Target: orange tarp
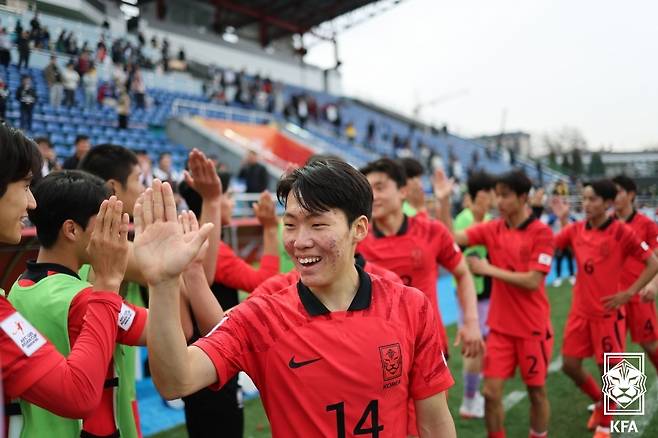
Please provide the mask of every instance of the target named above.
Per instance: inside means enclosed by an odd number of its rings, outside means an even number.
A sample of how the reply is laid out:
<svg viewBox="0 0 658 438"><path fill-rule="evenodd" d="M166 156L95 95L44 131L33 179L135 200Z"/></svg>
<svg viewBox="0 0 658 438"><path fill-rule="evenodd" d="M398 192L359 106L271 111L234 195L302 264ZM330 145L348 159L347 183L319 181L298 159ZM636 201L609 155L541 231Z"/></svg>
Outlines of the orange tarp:
<svg viewBox="0 0 658 438"><path fill-rule="evenodd" d="M304 164L309 157L315 153L312 149L291 139L284 135L274 126L241 123L219 120L206 119L200 117L196 118L205 128L210 129L246 148L254 149L260 153L264 159L284 169L291 163L300 166Z"/></svg>

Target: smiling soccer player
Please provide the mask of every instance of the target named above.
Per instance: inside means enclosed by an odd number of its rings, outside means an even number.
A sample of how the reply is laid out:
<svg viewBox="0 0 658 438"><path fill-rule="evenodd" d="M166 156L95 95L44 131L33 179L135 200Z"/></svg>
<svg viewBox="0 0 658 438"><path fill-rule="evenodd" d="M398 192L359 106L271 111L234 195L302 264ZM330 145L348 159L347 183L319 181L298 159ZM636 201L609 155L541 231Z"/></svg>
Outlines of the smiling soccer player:
<svg viewBox="0 0 658 438"><path fill-rule="evenodd" d="M309 164L285 176L278 185L278 197L286 205L284 243L301 277L300 282L276 294L253 298L235 308L210 335L187 347L181 330L176 322L178 274L192 258L210 230L204 225L196 239L185 243L175 223L175 208L170 186L156 183L137 205L135 219L136 226L135 253L149 283L151 298L151 315L148 333L150 361L154 383L165 397L174 398L210 385L221 386L240 370L247 371L261 392L274 437L311 436L342 437L355 435L405 437L407 430L407 405L409 396L415 400L421 437L455 437L455 428L447 406L445 391L454 383L444 359L437 330L437 314L426 297L417 290L366 274L354 264L354 246L367 235L373 194L365 177L340 160Z"/></svg>

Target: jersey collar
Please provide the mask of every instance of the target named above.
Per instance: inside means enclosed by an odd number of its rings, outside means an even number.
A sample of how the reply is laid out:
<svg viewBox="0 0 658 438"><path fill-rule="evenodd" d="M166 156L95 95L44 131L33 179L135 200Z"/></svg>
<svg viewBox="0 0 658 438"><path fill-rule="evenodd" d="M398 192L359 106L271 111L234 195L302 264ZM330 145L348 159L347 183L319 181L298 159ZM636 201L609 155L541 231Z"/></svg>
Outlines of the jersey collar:
<svg viewBox="0 0 658 438"><path fill-rule="evenodd" d="M63 274L72 276L80 280L80 278L76 272L62 265L54 263L38 263L33 260L27 261L27 269L21 277L23 279L30 280L37 282L53 274Z"/></svg>
<svg viewBox="0 0 658 438"><path fill-rule="evenodd" d="M400 236L405 235L408 229L408 219L407 215L403 215L403 220L402 224L399 229L395 235L396 236ZM375 237L378 238L386 237L382 231L378 229L374 223L373 221L373 232Z"/></svg>
<svg viewBox="0 0 658 438"><path fill-rule="evenodd" d="M611 216L604 223L600 225L597 229L602 231L609 227L615 219L615 218ZM586 230L591 230L592 228L591 224L587 221L586 220L585 226ZM629 219L630 220L635 213L633 213Z"/></svg>
<svg viewBox="0 0 658 438"><path fill-rule="evenodd" d="M366 260L365 259L360 253L356 253L355 256L355 264L361 268L364 269L366 264Z"/></svg>
<svg viewBox="0 0 658 438"><path fill-rule="evenodd" d="M370 277L361 267L355 265L358 272L359 280L359 286L355 295L347 311L354 311L365 310L370 306L372 297L372 286ZM310 289L303 284L300 280L297 284L298 295L306 311L312 316L319 316L331 313L326 307L313 293Z"/></svg>
<svg viewBox="0 0 658 438"><path fill-rule="evenodd" d="M532 213L525 221L518 225L515 229L520 230L525 230L536 218ZM509 224L505 221L505 224L508 229L511 228Z"/></svg>
<svg viewBox="0 0 658 438"><path fill-rule="evenodd" d="M635 217L637 213L637 210L633 209L631 214L623 221L627 223L628 223L632 222ZM617 218L622 219L622 218L617 215L616 216Z"/></svg>

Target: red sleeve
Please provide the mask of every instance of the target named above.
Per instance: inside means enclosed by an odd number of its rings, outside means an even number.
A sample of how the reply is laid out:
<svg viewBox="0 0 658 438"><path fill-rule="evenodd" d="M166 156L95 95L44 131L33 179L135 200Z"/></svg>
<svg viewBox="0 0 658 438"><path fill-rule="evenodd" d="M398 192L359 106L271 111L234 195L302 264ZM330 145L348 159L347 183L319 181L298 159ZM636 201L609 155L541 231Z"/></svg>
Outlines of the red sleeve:
<svg viewBox="0 0 658 438"><path fill-rule="evenodd" d="M117 329L116 319L121 305L121 299L116 293L94 292L94 296L89 299L85 322L74 346L66 359L53 348L48 348L48 359L51 365L46 373L37 381L26 386L22 375L8 378L21 380L21 384L25 390L17 392L15 388L5 387L8 394L13 397L18 396L58 415L73 418L82 418L93 412L100 400L108 365L113 354ZM40 367L35 361L47 360L33 355L25 360L31 362L31 367Z"/></svg>
<svg viewBox="0 0 658 438"><path fill-rule="evenodd" d="M137 345L146 325L148 312L145 308L128 303L123 299L121 306L118 319L114 324L118 326L118 330L115 342L126 345ZM69 313L69 338L72 346L76 343L88 308L89 300L96 294L90 286L76 295L71 302Z"/></svg>
<svg viewBox="0 0 658 438"><path fill-rule="evenodd" d="M528 263L528 269L531 271L538 271L547 274L550 272L552 266L553 248L553 237L550 229L542 224L532 236L532 249Z"/></svg>
<svg viewBox="0 0 658 438"><path fill-rule="evenodd" d="M455 242L452 235L444 225L437 221L432 221L431 224L432 227L431 234L433 238L433 246L435 250L435 261L449 271L453 271L462 260L462 253L459 247Z"/></svg>
<svg viewBox="0 0 658 438"><path fill-rule="evenodd" d="M290 273L276 275L268 279L262 283L249 295L249 299L258 296L267 295L271 295L282 290L291 285L296 283L299 279L299 274L295 271L288 272Z"/></svg>
<svg viewBox="0 0 658 438"><path fill-rule="evenodd" d="M635 232L629 227L625 225L622 225L621 230L621 237L620 242L622 250L625 256L634 258L644 263L653 253L648 243L641 240Z"/></svg>
<svg viewBox="0 0 658 438"><path fill-rule="evenodd" d="M215 282L220 283L231 288L240 289L248 292L252 291L263 282L269 278L279 273L279 256L265 255L260 259L260 266L257 270L251 266L235 254L229 246L220 242L219 252L215 277Z"/></svg>
<svg viewBox="0 0 658 438"><path fill-rule="evenodd" d="M454 384L454 380L447 366L446 359L441 347L441 340L439 332L436 328L438 324L437 317L437 312L433 310L428 299L424 295L418 297L418 301L423 302L418 307L416 326L413 361L410 374L410 395L415 400L425 399L448 389ZM407 293L421 294L413 290Z"/></svg>
<svg viewBox="0 0 658 438"><path fill-rule="evenodd" d="M196 341L193 346L200 348L210 359L215 367L218 379L216 384L212 385L211 389L218 390L240 370L249 371L254 353L252 348L246 348L252 343L249 337L254 331L248 329L251 325L244 314L245 304L236 307L226 314L215 330L205 337Z"/></svg>
<svg viewBox="0 0 658 438"><path fill-rule="evenodd" d="M652 219L647 219L647 235L645 240L653 250L658 250L658 225Z"/></svg>
<svg viewBox="0 0 658 438"><path fill-rule="evenodd" d="M496 226L496 221L488 221L490 222L481 223L470 227L465 230L466 235L468 240L468 246L483 245L488 246L489 239L493 232L493 227Z"/></svg>
<svg viewBox="0 0 658 438"><path fill-rule="evenodd" d="M563 228L554 238L554 246L559 249L563 249L572 245L572 241L574 230L577 225L576 223L572 223Z"/></svg>

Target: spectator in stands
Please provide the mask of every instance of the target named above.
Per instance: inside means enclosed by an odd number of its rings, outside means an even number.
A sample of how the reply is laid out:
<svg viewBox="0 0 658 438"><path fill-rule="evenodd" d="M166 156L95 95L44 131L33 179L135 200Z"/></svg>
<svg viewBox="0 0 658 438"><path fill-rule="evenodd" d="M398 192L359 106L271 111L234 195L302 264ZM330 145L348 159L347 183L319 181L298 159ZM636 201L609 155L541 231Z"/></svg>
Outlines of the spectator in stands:
<svg viewBox="0 0 658 438"><path fill-rule="evenodd" d="M152 161L148 153L144 150L137 150L136 153L141 172L140 175L140 183L145 187L151 187L154 178L153 173Z"/></svg>
<svg viewBox="0 0 658 438"><path fill-rule="evenodd" d="M355 126L353 122L349 121L346 126L345 129L345 136L348 140L350 143L354 143L356 140L358 134Z"/></svg>
<svg viewBox="0 0 658 438"><path fill-rule="evenodd" d="M0 77L0 120L5 122L6 118L6 111L7 101L9 94L9 90L4 81Z"/></svg>
<svg viewBox="0 0 658 438"><path fill-rule="evenodd" d="M97 44L96 51L96 63L98 63L102 64L105 60L107 53L107 47L105 43L104 38L101 37L101 38Z"/></svg>
<svg viewBox="0 0 658 438"><path fill-rule="evenodd" d="M162 181L167 181L173 183L177 183L181 180L181 175L177 172L174 171L172 164L172 157L170 153L165 152L160 155L158 159L158 167L153 170L153 176L158 179Z"/></svg>
<svg viewBox="0 0 658 438"><path fill-rule="evenodd" d="M331 103L326 106L325 111L325 116L328 122L333 125L336 136L340 135L340 131L342 122L338 105L334 103Z"/></svg>
<svg viewBox="0 0 658 438"><path fill-rule="evenodd" d="M367 126L366 147L372 148L374 145L376 133L376 125L373 119L370 119Z"/></svg>
<svg viewBox="0 0 658 438"><path fill-rule="evenodd" d="M55 44L55 51L61 53L62 53L66 52L66 48L67 48L65 40L66 35L66 31L62 30L59 35L57 40Z"/></svg>
<svg viewBox="0 0 658 438"><path fill-rule="evenodd" d="M32 85L31 77L27 75L23 75L21 81L21 86L17 89L15 97L20 103L20 125L23 130L31 130L32 126L32 120L34 107L37 101L37 97L36 92Z"/></svg>
<svg viewBox="0 0 658 438"><path fill-rule="evenodd" d="M28 68L29 64L30 50L30 37L28 31L23 31L17 41L17 47L19 55L18 67L20 69L22 65L24 68Z"/></svg>
<svg viewBox="0 0 658 438"><path fill-rule="evenodd" d="M21 19L19 18L16 23L14 30L15 37L14 35L15 42L18 42L23 33L23 29L21 21Z"/></svg>
<svg viewBox="0 0 658 438"><path fill-rule="evenodd" d="M178 53L178 61L183 62L187 61L186 60L186 54L183 47L181 46Z"/></svg>
<svg viewBox="0 0 658 438"><path fill-rule="evenodd" d="M5 69L9 66L11 59L11 53L12 43L8 34L5 27L0 30L0 63Z"/></svg>
<svg viewBox="0 0 658 438"><path fill-rule="evenodd" d="M42 157L42 161L41 176L44 177L55 170L59 170L59 166L56 160L56 153L54 149L52 144L48 138L44 137L40 137L33 139L37 145Z"/></svg>
<svg viewBox="0 0 658 438"><path fill-rule="evenodd" d="M96 105L97 94L98 88L98 77L95 66L91 64L90 68L87 72L82 79L84 89L85 97L85 108L94 108Z"/></svg>
<svg viewBox="0 0 658 438"><path fill-rule="evenodd" d="M62 74L62 79L64 91L64 105L71 107L75 105L75 94L79 84L80 80L79 74L75 71L73 62L72 60L67 63L66 68Z"/></svg>
<svg viewBox="0 0 658 438"><path fill-rule="evenodd" d="M44 26L41 29L38 41L37 42L37 47L42 48L45 50L49 50L50 48L50 34L48 28Z"/></svg>
<svg viewBox="0 0 658 438"><path fill-rule="evenodd" d="M169 43L167 38L164 38L163 40L161 52L162 65L164 72L168 72L169 70L169 62L170 58L169 51Z"/></svg>
<svg viewBox="0 0 658 438"><path fill-rule="evenodd" d="M304 127L309 115L308 105L306 99L305 95L300 95L295 97L296 101L295 107L297 116L299 123L302 128Z"/></svg>
<svg viewBox="0 0 658 438"><path fill-rule="evenodd" d="M50 59L49 65L45 68L43 73L49 88L49 98L50 104L53 108L57 108L62 104L63 88L63 80L62 73L57 64L57 58L53 55Z"/></svg>
<svg viewBox="0 0 658 438"><path fill-rule="evenodd" d="M66 170L73 170L78 168L78 164L87 153L91 146L88 135L78 135L75 140L75 151L74 155L65 160L63 164L62 168Z"/></svg>
<svg viewBox="0 0 658 438"><path fill-rule="evenodd" d="M146 88L141 71L140 67L135 67L133 71L132 79L131 84L131 89L134 95L135 100L137 108L143 109L146 107L145 100L145 96Z"/></svg>
<svg viewBox="0 0 658 438"><path fill-rule="evenodd" d="M119 129L127 129L129 120L131 102L130 97L126 88L123 84L117 88L119 88L119 95L117 103L118 125Z"/></svg>
<svg viewBox="0 0 658 438"><path fill-rule="evenodd" d="M75 68L78 73L80 77L83 77L91 67L91 61L87 49L83 47L83 48L77 62L76 68Z"/></svg>
<svg viewBox="0 0 658 438"><path fill-rule="evenodd" d="M34 34L38 34L41 29L41 25L38 18L38 12L35 12L35 14L30 22L31 29L31 33Z"/></svg>
<svg viewBox="0 0 658 438"><path fill-rule="evenodd" d="M239 171L238 178L244 180L246 187L246 193L260 193L266 190L268 186L268 173L266 167L259 162L257 153L253 150L250 150L245 157L243 165Z"/></svg>

